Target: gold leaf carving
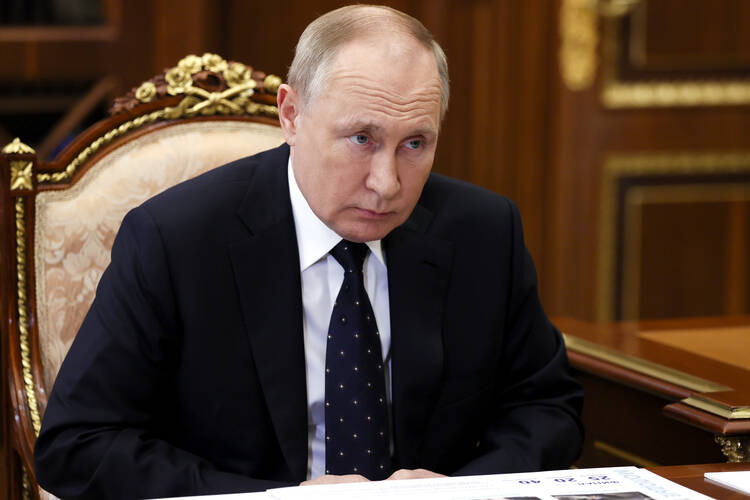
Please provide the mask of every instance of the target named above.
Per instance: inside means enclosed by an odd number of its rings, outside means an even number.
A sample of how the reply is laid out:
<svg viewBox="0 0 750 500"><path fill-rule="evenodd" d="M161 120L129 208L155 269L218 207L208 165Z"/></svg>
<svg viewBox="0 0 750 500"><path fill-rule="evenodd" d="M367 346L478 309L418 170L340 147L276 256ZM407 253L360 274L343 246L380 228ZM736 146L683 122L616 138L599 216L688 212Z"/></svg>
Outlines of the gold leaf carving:
<svg viewBox="0 0 750 500"><path fill-rule="evenodd" d="M203 68L206 70L215 72L220 73L227 69L227 62L220 56L216 54L210 53L206 53L202 56Z"/></svg>
<svg viewBox="0 0 750 500"><path fill-rule="evenodd" d="M561 44L559 52L561 74L564 82L569 89L575 91L585 90L593 84L597 63L597 47L599 42L598 31L598 16L591 0L562 0L559 25Z"/></svg>
<svg viewBox="0 0 750 500"><path fill-rule="evenodd" d="M202 59L198 56L194 55L188 55L182 59L178 62L178 66L190 74L194 74L201 71L203 63Z"/></svg>
<svg viewBox="0 0 750 500"><path fill-rule="evenodd" d="M153 100L156 95L156 87L154 83L149 81L145 81L135 92L135 97L140 101L145 103Z"/></svg>
<svg viewBox="0 0 750 500"><path fill-rule="evenodd" d="M22 469L22 500L31 500L32 496L31 495L31 486L28 471L25 465Z"/></svg>
<svg viewBox="0 0 750 500"><path fill-rule="evenodd" d="M27 264L26 241L25 208L25 201L23 197L18 197L15 204L16 226L16 262L18 326L22 369L25 390L29 413L32 421L32 425L35 435L38 435L41 427L41 420L38 403L36 397L34 378L31 360L31 349L27 297Z"/></svg>
<svg viewBox="0 0 750 500"><path fill-rule="evenodd" d="M168 84L167 92L171 95L176 95L184 93L191 87L193 83L191 73L178 66L169 70L165 75L165 79Z"/></svg>
<svg viewBox="0 0 750 500"><path fill-rule="evenodd" d="M263 85L265 90L270 93L277 94L278 89L282 82L281 78L275 75L268 75L264 80Z"/></svg>
<svg viewBox="0 0 750 500"><path fill-rule="evenodd" d="M175 67L169 69L162 75L155 77L116 101L109 113L115 114L128 110L136 110L139 103L157 101L168 95L185 97L176 105L154 110L125 122L94 140L75 157L64 169L54 172L37 173L37 183L59 183L70 179L79 167L101 148L115 139L145 125L162 120L171 120L206 115L263 115L274 118L278 117L278 107L269 103L269 94L275 93L282 81L278 76L265 74L239 62L228 62L216 54L207 53L202 56L189 55L181 59ZM263 92L255 93L262 79Z"/></svg>
<svg viewBox="0 0 750 500"><path fill-rule="evenodd" d="M750 437L746 436L716 436L715 439L716 443L720 445L722 452L726 457L728 462L748 462L750 459L750 455L748 447L750 444Z"/></svg>
<svg viewBox="0 0 750 500"><path fill-rule="evenodd" d="M15 138L12 142L8 144L2 149L2 153L9 154L31 154L35 153L34 149L25 144L21 142L19 138Z"/></svg>
<svg viewBox="0 0 750 500"><path fill-rule="evenodd" d="M229 86L232 87L252 82L252 89L257 85L252 78L251 70L244 64L236 62L233 62L224 70L223 74Z"/></svg>
<svg viewBox="0 0 750 500"><path fill-rule="evenodd" d="M94 140L90 145L82 150L62 171L50 173L37 173L37 183L58 183L70 179L78 168L82 164L101 148L116 138L140 127L161 120L170 120L219 112L223 114L241 114L245 112L252 115L265 115L274 118L278 117L278 108L273 105L261 104L250 101L243 107L236 104L233 100L229 100L233 95L245 93L248 89L243 86L230 88L220 93L211 93L199 88L193 88L189 91L194 94L186 96L177 106L160 109L137 117L120 125Z"/></svg>
<svg viewBox="0 0 750 500"><path fill-rule="evenodd" d="M11 176L10 181L10 187L11 191L26 189L32 189L32 171L33 163L30 161L10 161L10 172Z"/></svg>

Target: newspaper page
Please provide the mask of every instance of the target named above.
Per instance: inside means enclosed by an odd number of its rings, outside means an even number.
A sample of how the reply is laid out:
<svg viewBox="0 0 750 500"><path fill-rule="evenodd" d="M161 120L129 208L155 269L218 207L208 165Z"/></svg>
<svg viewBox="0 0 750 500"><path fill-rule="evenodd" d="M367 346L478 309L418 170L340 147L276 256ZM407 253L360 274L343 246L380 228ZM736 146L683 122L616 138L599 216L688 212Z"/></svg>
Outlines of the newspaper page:
<svg viewBox="0 0 750 500"><path fill-rule="evenodd" d="M457 477L429 479L399 480L286 488L267 490L268 495L277 500L355 499L360 500L406 499L421 500L497 500L501 499L516 500L616 500L638 500L642 499L665 500L694 500L710 498L661 477L644 469L633 467L618 467L614 468L578 469L546 472Z"/></svg>
<svg viewBox="0 0 750 500"><path fill-rule="evenodd" d="M149 500L226 500L275 500L275 497L266 492L255 492L251 493L239 493L227 494L207 495L193 496L175 497L151 499Z"/></svg>

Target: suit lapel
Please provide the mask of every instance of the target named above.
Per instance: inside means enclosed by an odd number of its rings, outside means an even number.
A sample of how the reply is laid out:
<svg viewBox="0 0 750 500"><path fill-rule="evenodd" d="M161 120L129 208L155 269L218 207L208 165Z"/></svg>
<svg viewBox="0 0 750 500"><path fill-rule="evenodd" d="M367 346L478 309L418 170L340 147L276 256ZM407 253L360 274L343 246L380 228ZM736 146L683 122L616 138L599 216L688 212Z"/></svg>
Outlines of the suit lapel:
<svg viewBox="0 0 750 500"><path fill-rule="evenodd" d="M305 479L307 466L307 416L304 345L302 331L302 308L298 250L288 190L286 162L289 148L281 147L264 157L254 170L248 192L238 212L239 216L248 229L248 238L232 245L230 251L236 284L242 305L244 318L260 383L281 449L294 478L301 480Z"/></svg>
<svg viewBox="0 0 750 500"><path fill-rule="evenodd" d="M296 236L288 190L287 171L288 147L282 146L262 159L254 170L248 192L238 212L239 217L248 228L248 238L232 245L229 249L245 321L259 378L280 447L294 478L304 480L307 468L307 402L304 346L302 332L301 286ZM400 467L417 466L425 435L424 431L439 395L443 366L442 316L453 254L451 243L424 234L433 215L418 205L407 222L390 233L384 241L388 268L391 329L392 394L396 461Z"/></svg>
<svg viewBox="0 0 750 500"><path fill-rule="evenodd" d="M423 234L432 217L431 213L418 205L407 223L393 231L384 241L388 270L391 337L392 399L396 463L400 467L413 467L417 465L424 438L424 431L436 402L441 383L443 364L442 320L444 303L452 261L452 244Z"/></svg>

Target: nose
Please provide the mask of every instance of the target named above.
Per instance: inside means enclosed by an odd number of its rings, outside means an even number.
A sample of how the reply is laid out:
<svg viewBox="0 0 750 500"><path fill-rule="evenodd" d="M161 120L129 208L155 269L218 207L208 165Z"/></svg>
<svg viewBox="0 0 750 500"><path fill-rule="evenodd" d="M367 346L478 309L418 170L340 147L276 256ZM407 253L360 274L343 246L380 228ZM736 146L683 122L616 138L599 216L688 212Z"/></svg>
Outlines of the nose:
<svg viewBox="0 0 750 500"><path fill-rule="evenodd" d="M383 151L373 156L369 173L366 180L366 187L378 194L381 199L391 199L395 197L400 190L400 183L398 173L398 167L396 159L392 154Z"/></svg>

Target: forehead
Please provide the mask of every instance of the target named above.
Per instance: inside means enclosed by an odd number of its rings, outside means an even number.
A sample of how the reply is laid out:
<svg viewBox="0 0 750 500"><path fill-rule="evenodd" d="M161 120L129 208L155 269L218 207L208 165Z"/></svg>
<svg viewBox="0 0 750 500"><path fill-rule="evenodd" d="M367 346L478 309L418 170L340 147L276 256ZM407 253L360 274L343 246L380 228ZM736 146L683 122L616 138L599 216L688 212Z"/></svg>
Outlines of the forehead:
<svg viewBox="0 0 750 500"><path fill-rule="evenodd" d="M437 127L439 120L441 89L437 66L432 52L417 41L404 36L385 34L377 39L372 37L352 41L341 47L330 67L326 94L330 102L346 109L346 114L370 114L388 116L404 120L415 119L429 120Z"/></svg>

